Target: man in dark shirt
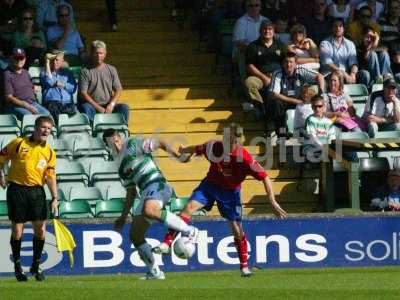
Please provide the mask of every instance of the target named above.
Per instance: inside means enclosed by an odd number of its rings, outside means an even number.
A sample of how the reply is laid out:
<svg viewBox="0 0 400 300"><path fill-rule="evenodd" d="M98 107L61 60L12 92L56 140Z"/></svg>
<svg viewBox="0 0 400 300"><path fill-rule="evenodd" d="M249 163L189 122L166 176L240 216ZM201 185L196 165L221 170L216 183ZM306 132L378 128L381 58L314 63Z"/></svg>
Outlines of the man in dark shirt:
<svg viewBox="0 0 400 300"><path fill-rule="evenodd" d="M314 0L313 5L312 12L312 16L306 18L301 22L306 28L308 37L311 38L318 46L321 42L321 41L328 37L331 33L333 18L326 16L327 8L326 0Z"/></svg>
<svg viewBox="0 0 400 300"><path fill-rule="evenodd" d="M255 105L263 103L263 99L259 91L269 86L271 81L272 72L280 68L280 60L284 50L284 45L282 44L274 38L274 25L271 21L267 20L261 23L260 28L260 38L249 45L246 51L246 63L249 76L245 81L245 86L247 90L249 100L251 100Z"/></svg>

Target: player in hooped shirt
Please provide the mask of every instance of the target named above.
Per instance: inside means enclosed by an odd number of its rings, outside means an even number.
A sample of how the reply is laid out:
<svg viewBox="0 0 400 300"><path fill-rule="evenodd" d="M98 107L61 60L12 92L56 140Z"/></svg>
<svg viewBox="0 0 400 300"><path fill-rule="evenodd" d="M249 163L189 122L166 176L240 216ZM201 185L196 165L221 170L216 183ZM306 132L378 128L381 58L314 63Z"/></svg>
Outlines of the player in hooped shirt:
<svg viewBox="0 0 400 300"><path fill-rule="evenodd" d="M286 218L286 213L276 201L274 195L271 182L267 174L258 162L253 159L253 158L239 141L243 134L242 129L233 123L224 133L224 141L209 141L202 145L190 146L178 149L181 154L181 162L184 156L188 162L193 155L204 155L211 164L207 175L193 192L188 203L182 211L180 217L188 223L191 215L196 211L204 207L211 207L216 201L221 216L228 220L231 226L237 251L239 255L241 275L245 277L251 276L252 273L248 265L248 257L247 240L241 223L242 217L242 209L240 193L242 183L248 174L252 176L264 185L266 193L275 215L279 218ZM152 249L156 253L169 253L171 245L176 235L176 231L170 230L166 235L163 243Z"/></svg>

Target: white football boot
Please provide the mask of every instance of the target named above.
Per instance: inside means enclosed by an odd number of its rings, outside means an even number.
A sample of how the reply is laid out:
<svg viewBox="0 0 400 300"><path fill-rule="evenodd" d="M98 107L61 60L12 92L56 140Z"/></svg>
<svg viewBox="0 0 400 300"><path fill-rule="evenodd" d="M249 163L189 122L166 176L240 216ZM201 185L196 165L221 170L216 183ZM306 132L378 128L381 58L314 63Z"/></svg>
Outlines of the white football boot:
<svg viewBox="0 0 400 300"><path fill-rule="evenodd" d="M242 268L241 269L241 277L251 277L253 274L250 268L248 267L244 267Z"/></svg>
<svg viewBox="0 0 400 300"><path fill-rule="evenodd" d="M147 272L145 276L138 278L141 280L163 280L165 279L165 275L163 271L154 269L150 270L152 271Z"/></svg>
<svg viewBox="0 0 400 300"><path fill-rule="evenodd" d="M171 252L171 247L165 243L163 242L157 246L153 248L152 247L152 252L156 254L170 254Z"/></svg>
<svg viewBox="0 0 400 300"><path fill-rule="evenodd" d="M197 241L198 236L199 232L199 231L196 227L192 226L189 227L191 227L191 231L186 235L183 236L187 236L192 243L196 243Z"/></svg>

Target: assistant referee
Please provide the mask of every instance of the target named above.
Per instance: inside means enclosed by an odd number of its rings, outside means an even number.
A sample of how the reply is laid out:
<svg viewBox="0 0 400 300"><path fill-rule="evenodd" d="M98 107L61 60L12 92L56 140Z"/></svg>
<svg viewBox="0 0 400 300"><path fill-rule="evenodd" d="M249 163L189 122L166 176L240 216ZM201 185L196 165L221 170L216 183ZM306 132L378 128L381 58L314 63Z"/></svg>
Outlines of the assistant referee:
<svg viewBox="0 0 400 300"><path fill-rule="evenodd" d="M30 271L37 281L44 281L44 276L39 267L40 261L45 241L46 221L48 213L45 192L43 187L46 182L52 195L51 209L54 214L58 213L57 190L55 171L56 157L55 152L47 142L49 136L54 125L52 118L47 116L41 116L36 119L33 134L27 137L19 137L11 141L0 153L0 184L4 189L8 184L7 194L8 216L11 222L11 235L10 242L12 250L15 272L15 276L18 281L27 281L27 277L22 270L20 259L21 242L23 233L24 225L28 221L32 222L34 234L33 239L33 259ZM10 159L11 164L8 175L7 184L4 177L3 169Z"/></svg>

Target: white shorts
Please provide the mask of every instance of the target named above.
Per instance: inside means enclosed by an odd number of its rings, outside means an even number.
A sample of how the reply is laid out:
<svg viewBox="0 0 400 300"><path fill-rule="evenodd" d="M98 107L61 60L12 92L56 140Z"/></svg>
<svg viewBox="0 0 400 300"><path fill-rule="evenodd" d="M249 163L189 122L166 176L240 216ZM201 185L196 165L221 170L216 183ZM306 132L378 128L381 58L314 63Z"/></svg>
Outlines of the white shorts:
<svg viewBox="0 0 400 300"><path fill-rule="evenodd" d="M169 202L171 198L174 194L172 187L167 183L161 182L156 182L151 184L141 192L140 198L138 202L134 204L133 213L134 217L142 214L143 206L145 202L150 199L157 201L161 209Z"/></svg>

